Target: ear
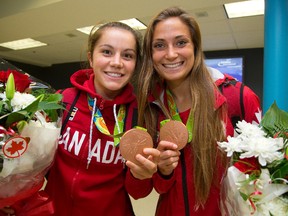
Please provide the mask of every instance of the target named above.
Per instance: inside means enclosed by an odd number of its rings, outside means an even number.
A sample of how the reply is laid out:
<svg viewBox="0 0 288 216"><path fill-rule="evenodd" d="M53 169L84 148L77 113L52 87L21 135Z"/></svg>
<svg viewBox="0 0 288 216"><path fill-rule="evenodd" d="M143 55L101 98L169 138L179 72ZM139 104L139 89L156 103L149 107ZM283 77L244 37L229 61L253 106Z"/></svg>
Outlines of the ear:
<svg viewBox="0 0 288 216"><path fill-rule="evenodd" d="M89 53L88 51L87 56L89 63L90 67L92 68L93 63L92 65L92 63L93 55L90 51Z"/></svg>

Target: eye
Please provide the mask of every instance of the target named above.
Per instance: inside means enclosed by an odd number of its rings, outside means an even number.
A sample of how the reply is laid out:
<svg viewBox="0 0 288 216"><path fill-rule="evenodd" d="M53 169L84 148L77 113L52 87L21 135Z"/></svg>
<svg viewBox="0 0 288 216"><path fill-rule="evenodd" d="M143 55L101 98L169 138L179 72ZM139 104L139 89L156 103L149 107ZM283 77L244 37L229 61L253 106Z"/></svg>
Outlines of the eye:
<svg viewBox="0 0 288 216"><path fill-rule="evenodd" d="M153 43L153 48L156 49L164 49L165 48L165 44L161 42L155 42L157 43Z"/></svg>
<svg viewBox="0 0 288 216"><path fill-rule="evenodd" d="M128 52L130 53L125 53L123 54L123 58L127 60L131 60L135 59L135 55L136 54L132 53Z"/></svg>
<svg viewBox="0 0 288 216"><path fill-rule="evenodd" d="M103 52L102 53L107 56L110 55L112 55L112 51L108 50L109 49L105 49L101 51Z"/></svg>
<svg viewBox="0 0 288 216"><path fill-rule="evenodd" d="M179 47L183 47L189 42L185 40L184 40L180 40L175 44Z"/></svg>

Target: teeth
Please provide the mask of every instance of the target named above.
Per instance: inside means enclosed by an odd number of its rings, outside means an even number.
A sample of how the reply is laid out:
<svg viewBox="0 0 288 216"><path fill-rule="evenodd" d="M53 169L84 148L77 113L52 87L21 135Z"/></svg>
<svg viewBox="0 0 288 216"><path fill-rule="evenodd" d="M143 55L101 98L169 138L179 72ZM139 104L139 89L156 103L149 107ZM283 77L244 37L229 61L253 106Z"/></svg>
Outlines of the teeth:
<svg viewBox="0 0 288 216"><path fill-rule="evenodd" d="M182 65L182 62L178 62L180 63L168 64L164 64L165 67L170 68L174 68L179 66Z"/></svg>
<svg viewBox="0 0 288 216"><path fill-rule="evenodd" d="M108 72L107 75L114 77L120 77L123 76L119 73Z"/></svg>

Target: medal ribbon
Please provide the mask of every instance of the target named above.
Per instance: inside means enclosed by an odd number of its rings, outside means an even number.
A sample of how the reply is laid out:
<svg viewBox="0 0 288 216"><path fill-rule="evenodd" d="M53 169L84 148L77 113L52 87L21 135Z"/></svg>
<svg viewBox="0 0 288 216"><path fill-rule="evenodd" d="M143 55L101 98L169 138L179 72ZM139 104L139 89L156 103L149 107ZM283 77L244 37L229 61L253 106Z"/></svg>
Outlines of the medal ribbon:
<svg viewBox="0 0 288 216"><path fill-rule="evenodd" d="M117 116L115 120L116 121L115 124L113 134L110 133L104 119L100 110L96 105L96 108L95 113L93 119L93 121L96 127L101 133L114 138L114 146L116 146L119 144L120 140L120 138L123 134L124 125L124 121L125 117L126 109L125 105L120 105L120 107ZM92 114L94 101L88 94L88 103L89 109L91 112Z"/></svg>
<svg viewBox="0 0 288 216"><path fill-rule="evenodd" d="M182 121L179 114L178 109L171 93L167 87L166 89L167 101L170 114L171 114L173 120ZM186 123L186 125L188 132L189 136L188 137L188 142L189 144L192 140L192 134L194 123L194 118L192 113L190 110L190 113Z"/></svg>

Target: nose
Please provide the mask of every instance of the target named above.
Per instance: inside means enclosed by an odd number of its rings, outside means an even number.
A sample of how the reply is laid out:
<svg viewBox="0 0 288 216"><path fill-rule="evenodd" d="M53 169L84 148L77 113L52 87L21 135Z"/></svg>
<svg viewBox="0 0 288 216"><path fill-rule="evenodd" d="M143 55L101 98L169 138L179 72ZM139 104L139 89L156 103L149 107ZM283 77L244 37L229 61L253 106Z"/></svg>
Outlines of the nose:
<svg viewBox="0 0 288 216"><path fill-rule="evenodd" d="M123 63L121 57L121 55L120 54L116 54L116 56L115 54L111 60L110 65L114 67L123 67Z"/></svg>
<svg viewBox="0 0 288 216"><path fill-rule="evenodd" d="M177 58L178 54L176 49L172 46L169 46L167 49L166 58L168 59L172 59Z"/></svg>

